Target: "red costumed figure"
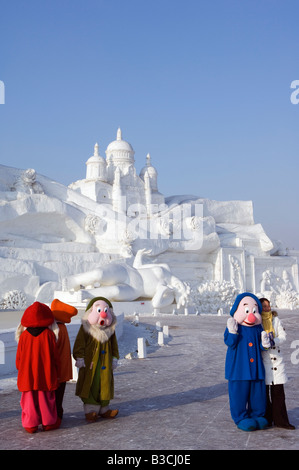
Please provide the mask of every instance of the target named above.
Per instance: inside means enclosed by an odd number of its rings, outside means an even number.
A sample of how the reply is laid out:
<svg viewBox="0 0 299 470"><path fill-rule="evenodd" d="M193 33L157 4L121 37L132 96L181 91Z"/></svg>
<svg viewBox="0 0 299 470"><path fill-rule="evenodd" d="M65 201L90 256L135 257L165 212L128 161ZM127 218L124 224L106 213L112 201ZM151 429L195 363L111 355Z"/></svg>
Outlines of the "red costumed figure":
<svg viewBox="0 0 299 470"><path fill-rule="evenodd" d="M18 371L18 378L17 382L18 388L22 393L21 399L22 417L22 424L25 430L30 433L37 432L39 424L42 424L44 431L55 429L60 426L60 421L57 417L55 391L58 387L59 367L59 359L55 335L51 328L54 322L54 317L49 307L39 302L35 302L25 310L16 333L16 339L18 343L16 358L16 367Z"/></svg>

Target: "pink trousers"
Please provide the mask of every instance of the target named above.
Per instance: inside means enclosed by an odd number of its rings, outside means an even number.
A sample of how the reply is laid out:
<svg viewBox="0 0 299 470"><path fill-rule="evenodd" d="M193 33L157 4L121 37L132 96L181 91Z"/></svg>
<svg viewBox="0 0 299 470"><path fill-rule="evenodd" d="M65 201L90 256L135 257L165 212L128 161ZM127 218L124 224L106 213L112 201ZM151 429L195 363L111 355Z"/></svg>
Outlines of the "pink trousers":
<svg viewBox="0 0 299 470"><path fill-rule="evenodd" d="M55 424L57 419L56 402L55 395L55 391L39 391L35 390L33 391L27 391L22 393L20 404L22 409L22 424L24 428L30 428L35 427L41 424L45 426Z"/></svg>

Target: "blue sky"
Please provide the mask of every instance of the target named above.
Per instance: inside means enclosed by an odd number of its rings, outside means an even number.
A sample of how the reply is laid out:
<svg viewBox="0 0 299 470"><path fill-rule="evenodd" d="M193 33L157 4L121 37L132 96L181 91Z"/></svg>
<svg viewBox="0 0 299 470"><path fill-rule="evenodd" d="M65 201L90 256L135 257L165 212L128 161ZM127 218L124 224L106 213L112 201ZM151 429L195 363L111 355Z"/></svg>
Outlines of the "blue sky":
<svg viewBox="0 0 299 470"><path fill-rule="evenodd" d="M123 137L134 147L137 173L143 167L148 151L158 172L158 188L164 195L191 194L217 200L253 200L255 223L262 223L270 238L283 240L289 248L299 248L298 181L299 157L299 106L291 103L291 82L299 79L299 0L4 0L0 0L0 79L5 83L5 104L0 106L0 164L21 168L33 168L38 172L66 185L85 176L85 161L92 155L95 142L99 142L100 154L104 157L107 145L116 138L117 127L121 126Z"/></svg>

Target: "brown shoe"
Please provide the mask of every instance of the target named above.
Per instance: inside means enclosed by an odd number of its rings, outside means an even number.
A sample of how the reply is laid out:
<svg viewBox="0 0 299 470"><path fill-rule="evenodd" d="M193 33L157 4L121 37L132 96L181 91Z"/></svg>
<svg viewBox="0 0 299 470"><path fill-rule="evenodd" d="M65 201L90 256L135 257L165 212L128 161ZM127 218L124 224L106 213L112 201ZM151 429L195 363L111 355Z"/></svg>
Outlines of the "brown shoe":
<svg viewBox="0 0 299 470"><path fill-rule="evenodd" d="M91 412L86 414L85 415L86 421L92 423L92 422L96 422L98 417L97 413L95 412Z"/></svg>
<svg viewBox="0 0 299 470"><path fill-rule="evenodd" d="M105 419L112 419L116 417L119 411L118 409L109 410L111 409L107 410L105 413L98 415L101 417Z"/></svg>

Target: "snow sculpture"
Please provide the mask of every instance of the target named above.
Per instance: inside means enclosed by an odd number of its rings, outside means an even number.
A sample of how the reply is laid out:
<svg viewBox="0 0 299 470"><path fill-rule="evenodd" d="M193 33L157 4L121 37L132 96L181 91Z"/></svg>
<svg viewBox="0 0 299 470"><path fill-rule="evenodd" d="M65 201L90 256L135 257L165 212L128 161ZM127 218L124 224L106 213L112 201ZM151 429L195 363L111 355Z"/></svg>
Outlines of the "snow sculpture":
<svg viewBox="0 0 299 470"><path fill-rule="evenodd" d="M275 290L273 284L276 283L276 279L274 275L268 270L267 270L262 273L261 290L261 292L265 293L268 292L272 292Z"/></svg>
<svg viewBox="0 0 299 470"><path fill-rule="evenodd" d="M241 270L240 261L235 257L231 255L229 256L231 271L231 278L233 285L235 285L239 291L241 293L244 289L244 281L243 276Z"/></svg>
<svg viewBox="0 0 299 470"><path fill-rule="evenodd" d="M208 281L197 286L193 286L191 295L192 301L189 301L195 306L198 313L202 313L207 314L216 313L220 311L224 313L228 313L233 303L235 298L239 291L232 283L225 281L220 282L218 281Z"/></svg>
<svg viewBox="0 0 299 470"><path fill-rule="evenodd" d="M277 294L274 298L275 305L277 308L294 310L299 309L299 297L298 293L292 290L286 290L288 291L283 291Z"/></svg>
<svg viewBox="0 0 299 470"><path fill-rule="evenodd" d="M289 273L284 269L281 277L273 273L269 270L267 270L262 273L261 289L260 296L266 298L271 299L271 303L277 308L295 310L293 309L299 308L299 293L295 289Z"/></svg>
<svg viewBox="0 0 299 470"><path fill-rule="evenodd" d="M153 308L161 308L170 305L175 301L179 309L187 303L188 296L190 292L189 286L173 275L167 265L157 264L143 264L143 255L151 253L144 249L138 251L136 255L132 267L128 263L112 262L97 269L67 277L63 281L63 288L65 291L82 289L84 299L101 296L105 296L114 301L133 301L139 298L151 299Z"/></svg>
<svg viewBox="0 0 299 470"><path fill-rule="evenodd" d="M5 310L18 310L26 307L26 304L27 300L26 295L22 292L17 290L13 290L8 292L4 294L3 298L0 298L0 309Z"/></svg>
<svg viewBox="0 0 299 470"><path fill-rule="evenodd" d="M293 291L294 289L294 285L290 277L289 273L285 270L283 270L282 275L282 277L281 290L286 291Z"/></svg>
<svg viewBox="0 0 299 470"><path fill-rule="evenodd" d="M13 190L19 191L32 194L36 193L39 194L43 194L44 192L42 186L36 179L36 171L33 169L28 169L24 171L21 174L18 178L13 187Z"/></svg>
<svg viewBox="0 0 299 470"><path fill-rule="evenodd" d="M7 294L13 291L23 292L28 306L35 301L51 302L55 291L63 289L78 289L77 302L97 289L115 302L127 299L150 299L154 308L178 304L185 307L192 306L203 311L203 298L216 314L218 308L227 309L233 290L267 293L271 295L271 304L277 308L281 305L296 308L299 288L298 267L299 251L289 250L281 243L269 238L261 224L254 222L252 201L217 201L191 195L176 195L165 198L159 191L158 174L148 153L143 168L137 174L134 148L124 138L119 128L115 139L107 147L104 157L100 155L99 145L95 143L93 155L87 159L85 178L72 183L67 187L37 173L32 169L23 170L0 165L0 296L2 308L9 304Z"/></svg>

